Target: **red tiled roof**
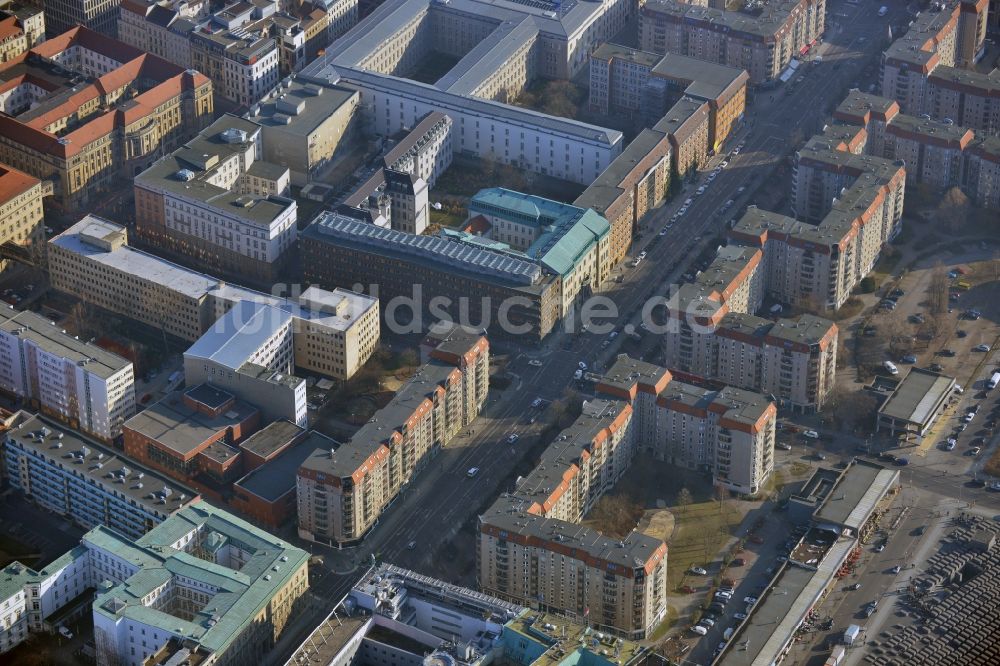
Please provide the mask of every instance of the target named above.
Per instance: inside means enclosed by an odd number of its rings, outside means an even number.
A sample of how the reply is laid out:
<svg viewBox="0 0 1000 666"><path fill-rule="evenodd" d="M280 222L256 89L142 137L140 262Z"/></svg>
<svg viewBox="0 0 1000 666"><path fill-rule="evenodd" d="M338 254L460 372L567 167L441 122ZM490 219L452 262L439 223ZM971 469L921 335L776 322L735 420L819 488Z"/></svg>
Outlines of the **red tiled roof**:
<svg viewBox="0 0 1000 666"><path fill-rule="evenodd" d="M0 20L0 41L4 41L12 37L15 37L24 34L22 29L18 25L16 17L12 16Z"/></svg>
<svg viewBox="0 0 1000 666"><path fill-rule="evenodd" d="M35 186L40 182L38 179L23 172L8 166L0 164L0 202L5 202Z"/></svg>

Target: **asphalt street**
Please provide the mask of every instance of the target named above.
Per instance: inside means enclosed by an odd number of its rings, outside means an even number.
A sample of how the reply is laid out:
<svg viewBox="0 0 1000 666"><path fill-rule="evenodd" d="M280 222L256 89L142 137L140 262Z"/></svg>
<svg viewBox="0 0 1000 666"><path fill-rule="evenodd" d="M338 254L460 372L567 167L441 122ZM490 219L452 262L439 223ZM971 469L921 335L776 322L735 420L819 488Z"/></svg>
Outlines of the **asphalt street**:
<svg viewBox="0 0 1000 666"><path fill-rule="evenodd" d="M744 147L699 198L693 195L697 186L706 182L708 170L701 173L697 181L653 213L642 224L643 235L632 251L633 257L645 249L647 256L638 266L621 268L622 282L611 282L602 294L613 302L617 312L606 320L621 332L627 324L638 325L643 304L653 296L667 294L695 257L752 198L756 188L767 181L775 167L790 153L792 137L807 137L822 127L830 109L838 103L883 45L879 38L886 26L875 19L876 5L851 5L836 0L829 4L827 38L818 48L823 63L802 65L805 79L787 94L780 89L758 92L741 126L728 141L724 153L742 141ZM499 493L542 423L526 424L534 397L555 401L576 384L572 375L582 360L595 370L603 369L625 336L618 336L613 344L602 346L608 334L575 333L572 326L550 336L544 345L511 350L508 372L515 374L515 386L492 397L486 411L469 430L432 459L390 507L360 547L338 551L317 546L312 550L325 555L327 567L343 573L324 574L315 592L333 601L347 589L357 573L351 568L364 566L372 555L420 570L436 554L437 548ZM688 211L661 237L660 231L688 196L694 199ZM730 198L736 202L726 215L717 215L718 208ZM522 438L515 446L507 445L505 438L516 431ZM466 475L472 466L480 469L474 479ZM720 153L709 169L726 157ZM542 363L539 368L528 364L531 360Z"/></svg>

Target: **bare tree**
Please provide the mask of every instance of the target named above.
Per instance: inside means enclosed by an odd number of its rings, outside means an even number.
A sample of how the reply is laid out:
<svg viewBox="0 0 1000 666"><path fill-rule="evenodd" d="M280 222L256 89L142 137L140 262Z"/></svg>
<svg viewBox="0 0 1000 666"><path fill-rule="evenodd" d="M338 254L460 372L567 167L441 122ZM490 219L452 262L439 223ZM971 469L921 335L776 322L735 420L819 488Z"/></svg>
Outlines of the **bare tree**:
<svg viewBox="0 0 1000 666"><path fill-rule="evenodd" d="M643 511L642 506L631 497L625 494L605 495L599 499L590 515L596 524L597 529L602 532L617 537L622 537L628 534L633 530Z"/></svg>
<svg viewBox="0 0 1000 666"><path fill-rule="evenodd" d="M877 398L868 391L864 390L852 390L844 386L838 386L831 394L826 408L831 412L834 422L842 431L854 431L860 428L867 429L874 421L874 417L878 402Z"/></svg>
<svg viewBox="0 0 1000 666"><path fill-rule="evenodd" d="M926 292L926 301L928 305L928 310L932 316L947 313L949 293L949 281L943 265L939 260L932 269L930 280Z"/></svg>
<svg viewBox="0 0 1000 666"><path fill-rule="evenodd" d="M971 207L969 199L959 187L955 185L944 194L938 207L938 215L946 230L953 232L959 231L965 224L970 212Z"/></svg>
<svg viewBox="0 0 1000 666"><path fill-rule="evenodd" d="M684 486L679 492L676 500L676 504L682 514L686 514L687 507L693 503L693 497L690 491Z"/></svg>

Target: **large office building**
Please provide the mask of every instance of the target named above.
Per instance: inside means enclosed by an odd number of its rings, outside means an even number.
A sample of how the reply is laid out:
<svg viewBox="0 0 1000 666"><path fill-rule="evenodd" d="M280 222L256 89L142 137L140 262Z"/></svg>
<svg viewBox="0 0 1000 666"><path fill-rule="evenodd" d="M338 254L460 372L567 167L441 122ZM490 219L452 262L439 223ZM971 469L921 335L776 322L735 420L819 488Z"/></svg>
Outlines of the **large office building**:
<svg viewBox="0 0 1000 666"><path fill-rule="evenodd" d="M53 181L55 198L67 208L95 200L115 185L119 178L134 176L210 123L213 111L212 83L203 75L144 52L79 25L54 38L48 40L0 66L0 161L39 179Z"/></svg>
<svg viewBox="0 0 1000 666"><path fill-rule="evenodd" d="M375 524L382 512L402 489L449 440L476 418L486 401L489 381L489 346L485 337L455 326L431 354L431 360L400 388L390 403L380 410L343 445L317 449L300 465L297 482L298 532L304 538L322 543L343 545L360 541Z"/></svg>
<svg viewBox="0 0 1000 666"><path fill-rule="evenodd" d="M53 287L98 306L160 329L183 340L196 341L207 335L205 345L221 349L238 329L221 325L217 330L213 326L235 306L246 301L268 308L276 318L264 321L273 322L286 315L293 321L292 342L294 366L343 381L350 378L373 353L380 337L378 299L340 289L329 291L311 287L295 297L283 298L224 283L216 278L189 270L128 246L127 229L94 216L88 216L49 242L49 262Z"/></svg>
<svg viewBox="0 0 1000 666"><path fill-rule="evenodd" d="M45 39L45 16L43 8L26 5L15 5L9 3L0 10L0 62L5 62L25 52Z"/></svg>
<svg viewBox="0 0 1000 666"><path fill-rule="evenodd" d="M541 613L507 601L383 562L367 571L330 613L297 648L285 666L294 666L307 662L324 665L355 663L384 663L381 655L391 653L398 661L415 664L426 658L457 666L483 666L501 661L510 666L568 666L582 662L592 666L637 666L648 663L647 658L658 659L649 647L619 637L595 632L582 620L560 615Z"/></svg>
<svg viewBox="0 0 1000 666"><path fill-rule="evenodd" d="M905 34L894 42L883 54L881 77L881 94L898 102L903 112L914 116L927 115L942 121L946 119L955 124L992 135L1000 134L1000 73L996 69L990 73L978 72L972 68L984 53L988 0L951 0L931 7L916 18Z"/></svg>
<svg viewBox="0 0 1000 666"><path fill-rule="evenodd" d="M52 631L62 624L61 616L84 598L91 599L96 663L126 666L190 663L230 666L264 661L296 613L302 612L303 598L308 589L308 553L208 503L199 501L181 510L143 536L130 536L106 527L96 527L82 537L80 544L37 572L17 563L3 570L4 612L14 604L22 639L31 632Z"/></svg>
<svg viewBox="0 0 1000 666"><path fill-rule="evenodd" d="M803 53L822 36L825 30L826 0L781 0L760 5L747 5L747 9L730 10L671 0L650 0L641 4L639 11L639 43L642 50L658 54L675 53L742 69L748 73L751 82L756 85L776 80L793 59Z"/></svg>
<svg viewBox="0 0 1000 666"><path fill-rule="evenodd" d="M44 250L43 197L51 192L51 185L11 167L0 165L0 227L0 244L9 255L22 257L27 263L37 264ZM0 273L10 265L8 259L0 257Z"/></svg>
<svg viewBox="0 0 1000 666"><path fill-rule="evenodd" d="M456 232L446 235L417 235L385 228L341 214L326 211L321 213L299 237L304 279L327 288L338 287L377 294L386 303L398 298L399 306L386 310L384 317L403 328L419 333L429 322L431 313L437 320L446 315L453 321L477 325L499 335L515 335L540 340L550 332L562 316L560 278L547 272L535 261L520 253L511 253L507 245L495 246L491 241Z"/></svg>
<svg viewBox="0 0 1000 666"><path fill-rule="evenodd" d="M453 155L452 136L453 121L450 116L438 111L432 111L422 118L411 130L391 139L391 147L382 158L385 168L410 174L425 181L429 188L434 188L438 177L451 165Z"/></svg>
<svg viewBox="0 0 1000 666"><path fill-rule="evenodd" d="M109 38L118 38L117 19L119 3L115 0L49 0L44 6L46 29L50 35L58 35L77 26L84 26Z"/></svg>
<svg viewBox="0 0 1000 666"><path fill-rule="evenodd" d="M621 477L640 448L680 466L710 473L719 487L739 493L758 493L772 472L776 407L762 395L736 389L710 390L673 380L668 370L620 355L596 386L598 398L584 403L582 415L545 450L538 466L480 517L479 578L483 590L546 611L550 610L585 618L595 627L632 638L646 638L659 624L667 613L666 546L662 540L635 531L619 541L576 524Z"/></svg>
<svg viewBox="0 0 1000 666"><path fill-rule="evenodd" d="M58 419L102 441L109 442L121 433L122 424L135 413L136 405L133 364L126 359L68 334L37 313L0 307L0 391L23 401L31 408Z"/></svg>
<svg viewBox="0 0 1000 666"><path fill-rule="evenodd" d="M188 488L126 458L116 451L42 416L22 411L16 413L10 426L3 435L3 470L6 481L36 504L87 529L97 526L110 527L131 538L138 538L179 510L197 499L197 494Z"/></svg>
<svg viewBox="0 0 1000 666"><path fill-rule="evenodd" d="M499 188L480 189L471 199L468 206L469 217L483 216L489 224L489 231L479 236L501 243L535 261L547 272L558 276L561 289L560 317L565 316L579 299L593 292L610 276L614 263L613 258L624 258L632 238L612 234L609 222L594 211L536 196ZM611 247L615 240L626 240L620 247Z"/></svg>
<svg viewBox="0 0 1000 666"><path fill-rule="evenodd" d="M291 183L300 188L318 178L331 164L338 151L351 148L357 143L360 133L360 93L356 90L319 81L306 81L297 76L284 79L279 86L251 108L247 118L261 126L261 141L264 160L287 167L291 173Z"/></svg>
<svg viewBox="0 0 1000 666"><path fill-rule="evenodd" d="M745 70L674 53L663 55L640 51L606 42L590 55L590 96L589 103L591 110L604 114L641 114L650 126L663 117L671 113L670 108L682 97L708 103L710 111L710 150L719 151L746 109L746 91L749 78Z"/></svg>
<svg viewBox="0 0 1000 666"><path fill-rule="evenodd" d="M251 121L227 114L135 178L134 183L137 238L143 243L155 247L209 272L221 273L268 285L277 281L295 247L297 205L289 196L290 176L286 167L262 160L262 127Z"/></svg>
<svg viewBox="0 0 1000 666"><path fill-rule="evenodd" d="M922 184L939 191L955 186L963 187L975 204L985 208L1000 209L1000 136L987 136L956 124L901 113L898 103L893 100L853 90L834 112L834 121L863 129L852 143L852 150L862 149L864 153L888 159L903 160L906 166L907 183Z"/></svg>
<svg viewBox="0 0 1000 666"><path fill-rule="evenodd" d="M587 65L589 51L624 28L635 7L624 0L566 5L544 2L482 2L478 0L450 0L446 3L427 0L390 0L382 4L302 72L310 80L345 83L361 91L366 121L380 136L391 136L413 127L430 112L439 111L452 117L453 153L492 161L580 183L589 183L601 173L622 149L620 132L508 105L535 78L567 79ZM433 57L457 58L457 64L432 84L417 82L421 68Z"/></svg>

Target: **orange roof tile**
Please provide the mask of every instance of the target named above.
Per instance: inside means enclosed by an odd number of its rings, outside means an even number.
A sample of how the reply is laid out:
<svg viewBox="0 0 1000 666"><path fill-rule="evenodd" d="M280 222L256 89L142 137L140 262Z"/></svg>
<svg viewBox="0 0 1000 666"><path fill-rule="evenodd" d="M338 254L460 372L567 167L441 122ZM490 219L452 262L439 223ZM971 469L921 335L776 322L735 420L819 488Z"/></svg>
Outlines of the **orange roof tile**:
<svg viewBox="0 0 1000 666"><path fill-rule="evenodd" d="M0 41L4 41L12 37L23 35L23 31L18 25L16 17L12 16L0 20Z"/></svg>
<svg viewBox="0 0 1000 666"><path fill-rule="evenodd" d="M8 166L0 164L0 202L5 202L19 195L38 184L40 180L23 172Z"/></svg>

